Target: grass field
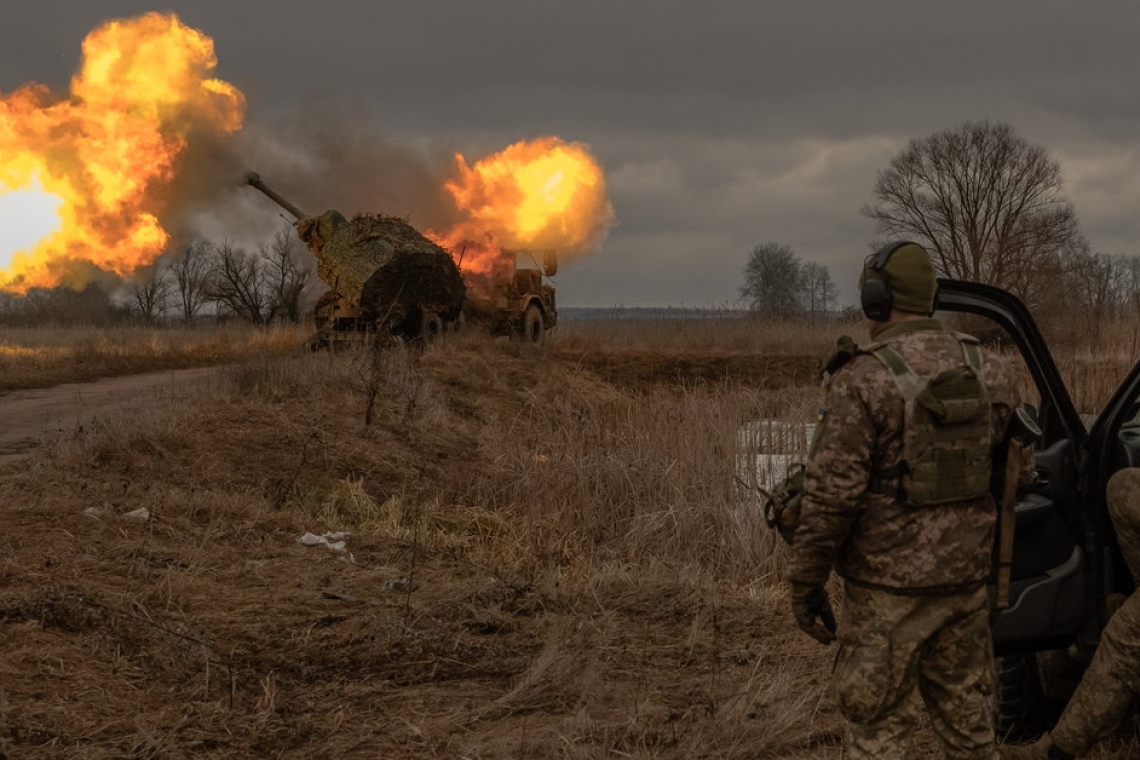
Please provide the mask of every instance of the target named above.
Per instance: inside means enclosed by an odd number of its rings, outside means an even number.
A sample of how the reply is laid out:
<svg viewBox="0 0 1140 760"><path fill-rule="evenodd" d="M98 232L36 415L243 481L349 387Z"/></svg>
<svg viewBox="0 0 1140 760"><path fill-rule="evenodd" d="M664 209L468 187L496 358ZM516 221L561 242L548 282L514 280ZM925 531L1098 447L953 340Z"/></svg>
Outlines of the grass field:
<svg viewBox="0 0 1140 760"><path fill-rule="evenodd" d="M136 327L118 327L108 330L93 327L37 328L0 327L0 393L13 390L46 387L66 382L79 382L126 374L217 365L251 357L294 354L304 341L307 331L300 327L277 327L261 330L237 323L229 327L160 329Z"/></svg>
<svg viewBox="0 0 1140 760"><path fill-rule="evenodd" d="M784 552L762 524L752 499L735 483L737 427L758 417L807 422L818 404L815 363L835 336L834 328L775 329L746 322L703 321L564 325L543 349L468 334L418 352L306 354L288 349L292 337L177 338L140 332L136 350L87 331L77 342L25 333L19 346L61 369L85 352L109 374L141 366L156 341L154 369L195 354L192 344L226 366L203 393L126 419L113 415L46 446L27 460L0 468L3 645L0 649L0 736L13 758L315 757L568 758L839 758L842 727L825 687L834 650L817 645L792 625L781 581ZM1129 729L1097 750L1098 759L1140 753L1136 731ZM13 388L44 382L32 363L4 365ZM1058 356L1073 378L1097 359L1093 346ZM1102 404L1105 381L1089 370L1082 404ZM303 534L332 534L344 550L298 543ZM934 755L933 736L923 730L914 757Z"/></svg>

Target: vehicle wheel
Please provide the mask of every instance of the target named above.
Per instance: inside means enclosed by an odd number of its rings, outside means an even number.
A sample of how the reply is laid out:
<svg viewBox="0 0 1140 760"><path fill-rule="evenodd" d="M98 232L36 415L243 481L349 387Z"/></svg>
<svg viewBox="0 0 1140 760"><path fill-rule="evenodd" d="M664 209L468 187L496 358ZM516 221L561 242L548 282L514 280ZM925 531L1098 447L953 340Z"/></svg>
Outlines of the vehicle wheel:
<svg viewBox="0 0 1140 760"><path fill-rule="evenodd" d="M304 344L309 351L314 352L324 350L329 348L329 344L325 334L323 331L318 330L309 336L306 340Z"/></svg>
<svg viewBox="0 0 1140 760"><path fill-rule="evenodd" d="M524 341L533 344L537 344L542 342L544 336L545 328L543 316L539 307L532 303L525 311L523 319L523 335Z"/></svg>
<svg viewBox="0 0 1140 760"><path fill-rule="evenodd" d="M424 343L431 344L443 334L443 323L439 316L431 312L424 312L421 318L420 335Z"/></svg>
<svg viewBox="0 0 1140 760"><path fill-rule="evenodd" d="M996 659L996 689L994 705L995 728L1000 741L1023 741L1033 739L1049 728L1047 703L1042 689L1035 653L1002 656Z"/></svg>

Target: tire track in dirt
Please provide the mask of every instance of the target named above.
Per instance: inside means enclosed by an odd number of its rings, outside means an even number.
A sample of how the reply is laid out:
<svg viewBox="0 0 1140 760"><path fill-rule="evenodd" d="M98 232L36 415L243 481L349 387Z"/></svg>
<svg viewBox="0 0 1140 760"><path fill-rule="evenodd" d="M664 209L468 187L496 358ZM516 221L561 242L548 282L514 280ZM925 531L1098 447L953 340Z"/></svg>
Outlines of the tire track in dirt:
<svg viewBox="0 0 1140 760"><path fill-rule="evenodd" d="M167 401L185 396L191 388L218 375L219 367L202 367L106 378L86 383L70 383L47 388L11 392L0 396L0 464L16 461L26 456L52 437L72 432L94 420L117 414L136 412L157 401Z"/></svg>

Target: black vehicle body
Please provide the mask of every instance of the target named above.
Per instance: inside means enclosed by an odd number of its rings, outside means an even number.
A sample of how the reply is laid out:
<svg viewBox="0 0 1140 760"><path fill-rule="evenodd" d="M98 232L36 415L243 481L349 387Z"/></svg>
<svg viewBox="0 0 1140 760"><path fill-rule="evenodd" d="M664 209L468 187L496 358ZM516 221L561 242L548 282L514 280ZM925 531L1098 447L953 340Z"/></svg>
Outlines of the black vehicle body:
<svg viewBox="0 0 1140 760"><path fill-rule="evenodd" d="M1015 296L996 287L944 279L939 280L938 312L968 313L984 317L1000 326L1021 353L1039 396L1022 400L1035 411L1042 434L1034 452L1038 481L1017 503L1010 606L994 620L994 643L1002 679L1000 699L1025 702L1034 696L1063 698L1092 652L1107 617L1107 598L1114 593L1130 594L1134 585L1120 553L1105 503L1105 483L1120 468L1140 465L1140 422L1137 418L1137 398L1140 394L1140 363L1133 367L1109 401L1088 426L1076 408L1032 315ZM1021 720L1040 715L1039 705L1008 705L1004 729L1013 731ZM1037 679L1032 688L1012 680Z"/></svg>

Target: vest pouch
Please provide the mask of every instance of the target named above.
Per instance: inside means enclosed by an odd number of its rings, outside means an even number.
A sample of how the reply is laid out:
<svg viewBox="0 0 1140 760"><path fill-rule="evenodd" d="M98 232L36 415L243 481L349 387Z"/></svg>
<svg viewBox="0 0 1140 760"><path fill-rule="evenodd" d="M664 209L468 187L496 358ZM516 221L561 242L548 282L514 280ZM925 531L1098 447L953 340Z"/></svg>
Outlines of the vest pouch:
<svg viewBox="0 0 1140 760"><path fill-rule="evenodd" d="M975 422L989 412L988 395L975 370L968 366L963 365L946 370L931 379L917 396L915 401L929 412L936 424L944 426L965 424Z"/></svg>

